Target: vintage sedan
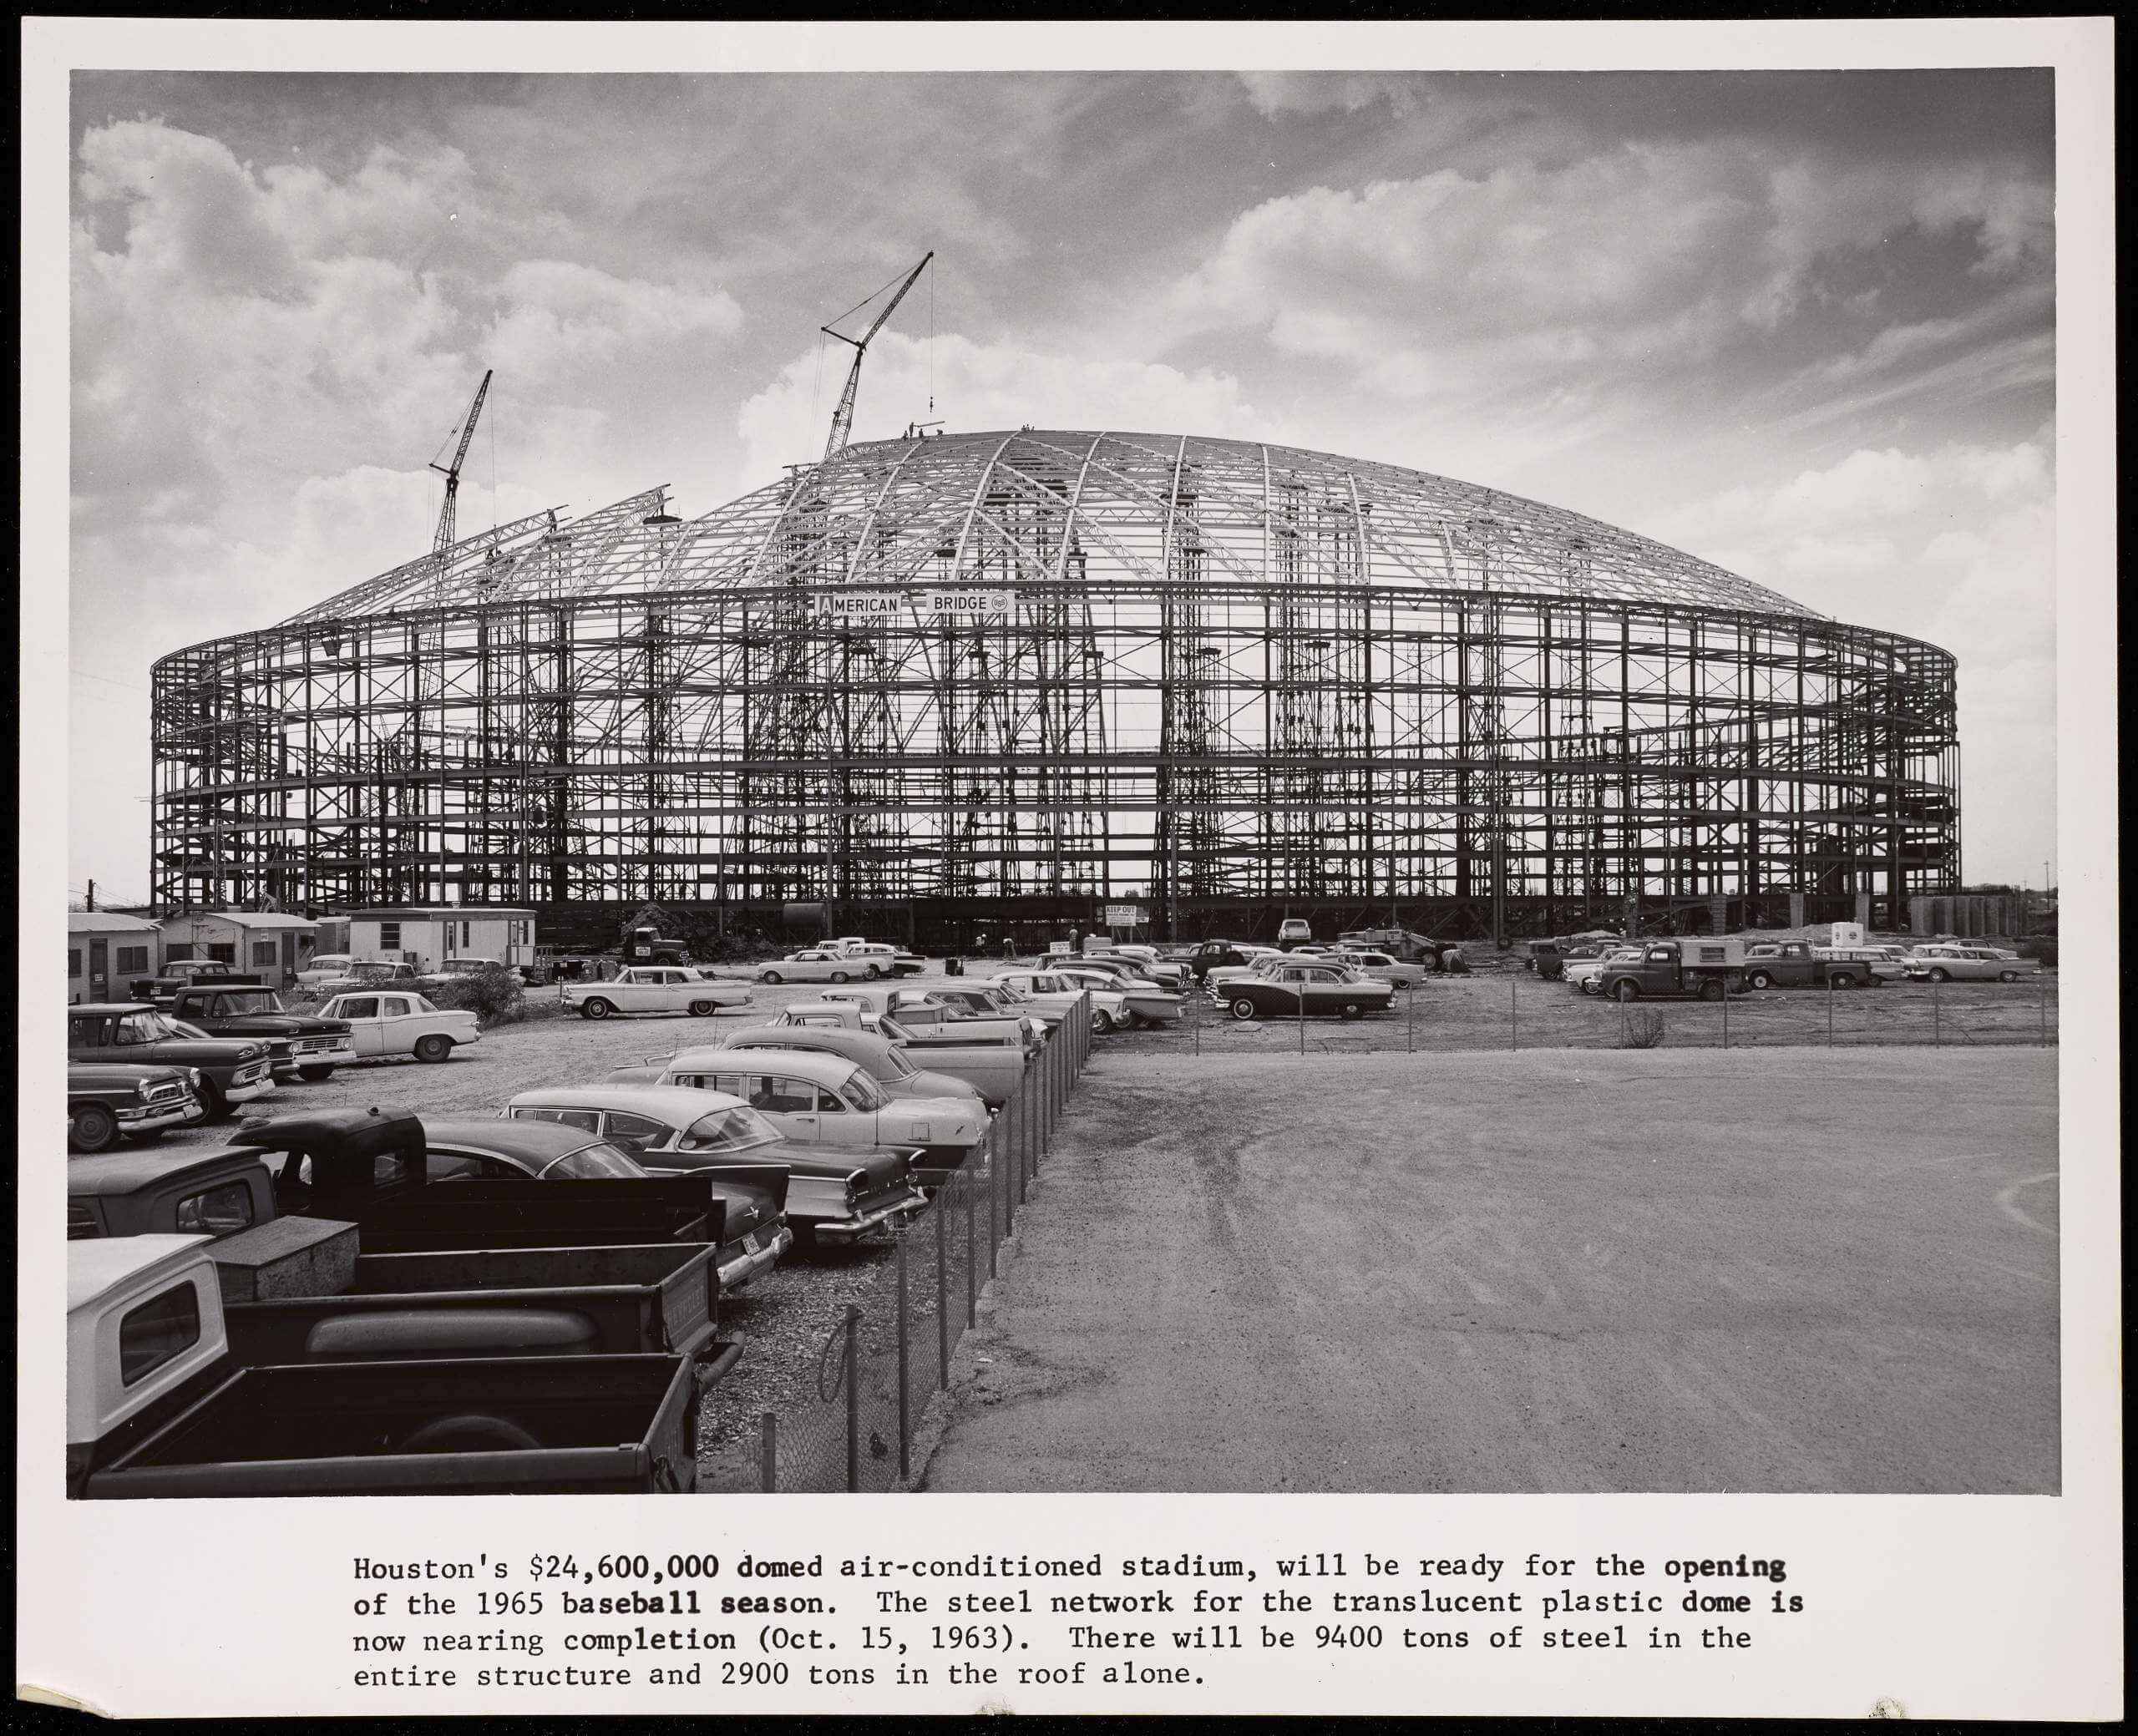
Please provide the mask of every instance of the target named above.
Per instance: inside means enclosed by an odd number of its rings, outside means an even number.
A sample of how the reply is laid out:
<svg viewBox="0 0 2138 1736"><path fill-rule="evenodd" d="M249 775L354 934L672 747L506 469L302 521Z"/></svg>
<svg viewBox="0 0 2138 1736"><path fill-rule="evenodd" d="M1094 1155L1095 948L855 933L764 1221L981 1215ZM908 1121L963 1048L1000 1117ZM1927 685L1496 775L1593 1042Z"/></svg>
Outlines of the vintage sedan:
<svg viewBox="0 0 2138 1736"><path fill-rule="evenodd" d="M917 1167L943 1171L960 1167L985 1136L990 1116L984 1104L971 1095L894 1098L860 1065L840 1055L813 1050L731 1048L686 1050L666 1061L616 1070L603 1082L611 1084L645 1082L720 1092L747 1102L790 1141L826 1146L913 1148L921 1154Z"/></svg>
<svg viewBox="0 0 2138 1736"><path fill-rule="evenodd" d="M84 1153L105 1152L123 1136L144 1142L156 1139L167 1129L200 1118L204 1111L195 1090L200 1076L194 1069L161 1065L89 1061L68 1064L68 1150Z"/></svg>
<svg viewBox="0 0 2138 1736"><path fill-rule="evenodd" d="M864 1068L888 1095L899 1099L951 1097L980 1101L980 1091L964 1079L916 1067L894 1040L864 1030L807 1025L798 1022L749 1027L730 1034L722 1045L727 1050L803 1050L838 1055Z"/></svg>
<svg viewBox="0 0 2138 1736"><path fill-rule="evenodd" d="M1907 956L1906 969L1909 979L1934 982L1994 980L2009 983L2018 980L2022 974L2036 974L2039 967L2036 962L2009 957L1988 947L1951 944L1920 946Z"/></svg>
<svg viewBox="0 0 2138 1736"><path fill-rule="evenodd" d="M732 1095L651 1083L551 1087L524 1092L509 1100L505 1119L566 1121L626 1149L651 1174L693 1173L709 1168L722 1175L738 1162L783 1167L790 1172L784 1212L798 1240L849 1241L926 1202L910 1181L911 1155L905 1151L828 1146L787 1140L766 1118Z"/></svg>
<svg viewBox="0 0 2138 1736"><path fill-rule="evenodd" d="M627 966L609 981L567 982L560 990L564 1004L591 1020L617 1014L682 1013L707 1018L722 1009L746 1005L751 998L748 988L735 983L719 984L703 978L692 966Z"/></svg>
<svg viewBox="0 0 2138 1736"><path fill-rule="evenodd" d="M275 1091L269 1045L249 1040L213 1038L146 1004L79 1005L67 1008L68 1061L163 1065L199 1074L195 1091L207 1120L220 1120L231 1113L236 1105Z"/></svg>
<svg viewBox="0 0 2138 1736"><path fill-rule="evenodd" d="M1052 967L1056 974L1072 983L1107 989L1122 995L1127 1025L1159 1025L1179 1020L1183 998L1139 975L1117 960L1070 958Z"/></svg>
<svg viewBox="0 0 2138 1736"><path fill-rule="evenodd" d="M312 991L323 990L327 984L349 979L355 962L352 954L313 954L296 973L296 986Z"/></svg>
<svg viewBox="0 0 2138 1736"><path fill-rule="evenodd" d="M651 1178L652 1175L624 1145L601 1135L597 1112L562 1110L553 1115L477 1120L424 1120L427 1174L433 1181L464 1175L476 1177L522 1176L541 1179ZM788 1177L783 1165L742 1163L727 1166L709 1177L713 1192L724 1204L723 1238L715 1265L722 1293L734 1292L774 1264L794 1240L784 1215ZM617 1117L623 1140L655 1136L628 1113Z"/></svg>
<svg viewBox="0 0 2138 1736"><path fill-rule="evenodd" d="M1567 984L1583 995L1599 995L1605 970L1614 964L1628 964L1641 959L1642 949L1637 945L1609 946L1596 957L1568 960L1561 975Z"/></svg>
<svg viewBox="0 0 2138 1736"><path fill-rule="evenodd" d="M788 982L823 981L840 984L858 980L874 981L891 973L888 962L867 955L852 957L828 947L803 949L757 968L752 975L757 983L775 985Z"/></svg>
<svg viewBox="0 0 2138 1736"><path fill-rule="evenodd" d="M1125 994L1109 980L1104 984L1089 981L1081 982L1059 972L1036 969L1022 969L993 974L976 979L997 987L1007 987L1058 1018L1071 1009L1080 996L1088 996L1089 1021L1093 1034L1103 1035L1131 1021Z"/></svg>
<svg viewBox="0 0 2138 1736"><path fill-rule="evenodd" d="M764 1030L793 1028L861 1032L883 1038L914 1061L925 1064L930 1077L945 1076L970 1086L991 1107L1001 1107L1016 1091L1026 1068L1026 1043L1021 1028L1006 1020L980 1021L952 1018L909 1025L859 1000L826 999L794 1003L783 1010Z"/></svg>
<svg viewBox="0 0 2138 1736"><path fill-rule="evenodd" d="M1370 979L1386 982L1404 989L1415 989L1425 981L1428 973L1424 964L1403 963L1387 953L1370 950L1345 949L1338 954L1337 960Z"/></svg>
<svg viewBox="0 0 2138 1736"><path fill-rule="evenodd" d="M481 1041L476 1014L469 1010L439 1009L419 994L360 994L340 995L321 1009L323 1017L344 1020L349 1026L356 1059L377 1060L412 1055L421 1062L438 1063L448 1060L454 1047Z"/></svg>
<svg viewBox="0 0 2138 1736"><path fill-rule="evenodd" d="M351 962L347 969L337 976L311 984L317 992L331 995L367 989L396 986L417 993L434 984L435 979L419 971L415 965L404 960L357 959Z"/></svg>
<svg viewBox="0 0 2138 1736"><path fill-rule="evenodd" d="M1284 964L1262 976L1232 979L1222 986L1225 1006L1234 1020L1325 1015L1354 1020L1370 1011L1385 1011L1391 1005L1396 990L1391 984L1366 979L1333 963L1307 962Z"/></svg>

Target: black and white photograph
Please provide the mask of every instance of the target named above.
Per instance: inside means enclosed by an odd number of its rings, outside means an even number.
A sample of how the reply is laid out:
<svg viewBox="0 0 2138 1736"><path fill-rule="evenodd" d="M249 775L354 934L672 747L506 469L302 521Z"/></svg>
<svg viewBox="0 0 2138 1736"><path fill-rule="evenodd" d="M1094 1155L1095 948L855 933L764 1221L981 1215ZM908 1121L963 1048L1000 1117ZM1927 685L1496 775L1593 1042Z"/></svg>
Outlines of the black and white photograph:
<svg viewBox="0 0 2138 1736"><path fill-rule="evenodd" d="M2078 736L2059 646L2061 440L2059 71L2039 60L1500 70L1497 65L960 69L886 63L549 70L90 60L64 73L66 299L44 326L64 382L63 569L26 561L66 655L65 725L40 750L63 801L67 1047L64 1381L23 1425L101 1538L259 1498L324 1519L345 1498L485 1536L477 1597L703 1598L798 1611L791 1661L755 1618L692 1628L687 1666L801 1711L999 1649L985 1710L1186 1708L1217 1648L1293 1608L1308 1650L1486 1647L1446 1611L1492 1612L1491 1647L1629 1645L1622 1617L1568 1612L1641 1609L1639 1648L1765 1647L1809 1596L1783 1524L1651 1539L1652 1607L1531 1555L1349 1567L1294 1542L1302 1602L1212 1523L1142 1602L1078 1602L1010 1526L960 1531L931 1606L813 1575L844 1546L813 1516L781 1556L781 1515L854 1494L912 1550L950 1496L2066 1496L2072 1475L2068 1065L2115 970L2097 855L2070 865L2096 899L2060 955L2059 777L2097 761L2113 848L2114 732ZM540 1637L486 1620L482 1697L393 1709L532 1709ZM423 1611L349 1520L328 1607ZM1023 1627L1032 1607L1173 1610L1215 1639ZM717 1497L641 1507L596 1568L573 1506L559 1495ZM356 1641L356 1688L447 1688ZM57 1169L48 1080L23 1167ZM57 893L25 883L24 919L56 929ZM2090 622L2112 638L2112 553ZM58 1237L26 1189L24 1246Z"/></svg>

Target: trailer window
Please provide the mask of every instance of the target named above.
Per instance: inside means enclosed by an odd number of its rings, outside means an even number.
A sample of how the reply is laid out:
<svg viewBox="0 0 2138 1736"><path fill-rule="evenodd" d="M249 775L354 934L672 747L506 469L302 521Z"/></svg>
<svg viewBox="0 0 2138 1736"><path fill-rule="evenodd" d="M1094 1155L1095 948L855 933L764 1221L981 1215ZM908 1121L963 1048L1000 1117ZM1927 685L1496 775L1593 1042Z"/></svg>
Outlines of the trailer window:
<svg viewBox="0 0 2138 1736"><path fill-rule="evenodd" d="M200 1308L194 1284L187 1280L123 1315L119 1327L121 1384L130 1385L168 1363L200 1339Z"/></svg>
<svg viewBox="0 0 2138 1736"><path fill-rule="evenodd" d="M175 1229L180 1234L204 1234L218 1237L231 1234L251 1226L255 1220L251 1189L241 1180L180 1199L176 1208Z"/></svg>

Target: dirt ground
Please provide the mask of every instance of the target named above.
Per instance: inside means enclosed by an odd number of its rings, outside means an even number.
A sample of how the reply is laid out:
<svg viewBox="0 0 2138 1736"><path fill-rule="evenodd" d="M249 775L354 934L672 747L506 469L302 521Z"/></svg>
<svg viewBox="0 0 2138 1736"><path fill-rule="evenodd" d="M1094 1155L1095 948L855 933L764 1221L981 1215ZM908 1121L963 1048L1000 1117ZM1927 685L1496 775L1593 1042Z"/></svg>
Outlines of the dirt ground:
<svg viewBox="0 0 2138 1736"><path fill-rule="evenodd" d="M2055 1057L2038 1052L1568 1052L1331 1057L1133 1055L1101 1045L1019 1226L1019 1250L970 1352L923 1486L945 1491L2055 1491L2059 1469Z"/></svg>

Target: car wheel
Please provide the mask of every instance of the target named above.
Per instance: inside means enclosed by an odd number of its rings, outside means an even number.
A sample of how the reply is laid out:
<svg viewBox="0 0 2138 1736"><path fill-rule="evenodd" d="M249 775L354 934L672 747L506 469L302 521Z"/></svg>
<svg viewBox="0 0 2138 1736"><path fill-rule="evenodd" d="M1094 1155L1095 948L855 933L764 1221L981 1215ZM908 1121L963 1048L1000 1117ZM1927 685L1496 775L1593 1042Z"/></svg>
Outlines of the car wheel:
<svg viewBox="0 0 2138 1736"><path fill-rule="evenodd" d="M783 979L780 973L776 970L768 969L759 974L758 981L762 984L775 985L781 984Z"/></svg>
<svg viewBox="0 0 2138 1736"><path fill-rule="evenodd" d="M204 1076L201 1082L200 1096L204 1112L204 1121L212 1122L225 1119L234 1113L234 1109L217 1081L211 1077Z"/></svg>
<svg viewBox="0 0 2138 1736"><path fill-rule="evenodd" d="M2006 984L2017 981L2019 974L2016 970L2007 970L2000 973L1999 980Z"/></svg>
<svg viewBox="0 0 2138 1736"><path fill-rule="evenodd" d="M1942 984L1950 980L1949 974L1942 968L1935 968L1929 974L1930 980L1934 983Z"/></svg>
<svg viewBox="0 0 2138 1736"><path fill-rule="evenodd" d="M1703 984L1700 992L1700 1000L1711 1002L1723 1000L1726 993L1723 984L1711 981Z"/></svg>
<svg viewBox="0 0 2138 1736"><path fill-rule="evenodd" d="M879 979L882 974L879 967L874 963L870 963L865 967L865 979L873 981Z"/></svg>
<svg viewBox="0 0 2138 1736"><path fill-rule="evenodd" d="M1254 1019L1257 1010L1255 1005L1250 998L1240 997L1229 1002L1229 1009L1231 1017L1237 1020L1244 1021Z"/></svg>
<svg viewBox="0 0 2138 1736"><path fill-rule="evenodd" d="M1358 1003L1346 1002L1340 1008L1340 1016L1345 1020L1357 1020L1363 1015L1363 1007Z"/></svg>
<svg viewBox="0 0 2138 1736"><path fill-rule="evenodd" d="M849 974L843 969L832 971L828 979L832 983L844 984L849 980Z"/></svg>
<svg viewBox="0 0 2138 1736"><path fill-rule="evenodd" d="M1621 1003L1629 1003L1638 999L1640 992L1637 984L1630 980L1624 980L1615 985L1614 998Z"/></svg>
<svg viewBox="0 0 2138 1736"><path fill-rule="evenodd" d="M109 1147L118 1137L118 1123L112 1111L102 1105L89 1104L73 1109L70 1113L68 1144L75 1151L91 1153L100 1152Z"/></svg>
<svg viewBox="0 0 2138 1736"><path fill-rule="evenodd" d="M583 1019L597 1020L606 1018L614 1010L612 1004L599 997L592 997L582 1003L580 1010Z"/></svg>
<svg viewBox="0 0 2138 1736"><path fill-rule="evenodd" d="M1856 979L1851 974L1843 973L1833 976L1831 979L1835 988L1841 990L1852 989L1856 985Z"/></svg>
<svg viewBox="0 0 2138 1736"><path fill-rule="evenodd" d="M1772 987L1772 979L1769 974L1763 971L1756 971L1750 974L1748 979L1750 987L1755 989L1764 990Z"/></svg>
<svg viewBox="0 0 2138 1736"><path fill-rule="evenodd" d="M298 1070L298 1076L304 1081L313 1083L321 1082L331 1078L334 1070L332 1065L301 1065Z"/></svg>
<svg viewBox="0 0 2138 1736"><path fill-rule="evenodd" d="M715 1011L714 1002L701 1000L690 1002L688 1011L692 1017L710 1017Z"/></svg>
<svg viewBox="0 0 2138 1736"><path fill-rule="evenodd" d="M453 1045L450 1039L442 1035L433 1033L419 1038L414 1046L414 1055L418 1060L428 1063L439 1063L448 1060Z"/></svg>
<svg viewBox="0 0 2138 1736"><path fill-rule="evenodd" d="M1093 1034L1102 1035L1110 1033L1113 1027L1113 1021L1110 1014L1103 1008L1094 1008L1091 1016L1091 1028Z"/></svg>

